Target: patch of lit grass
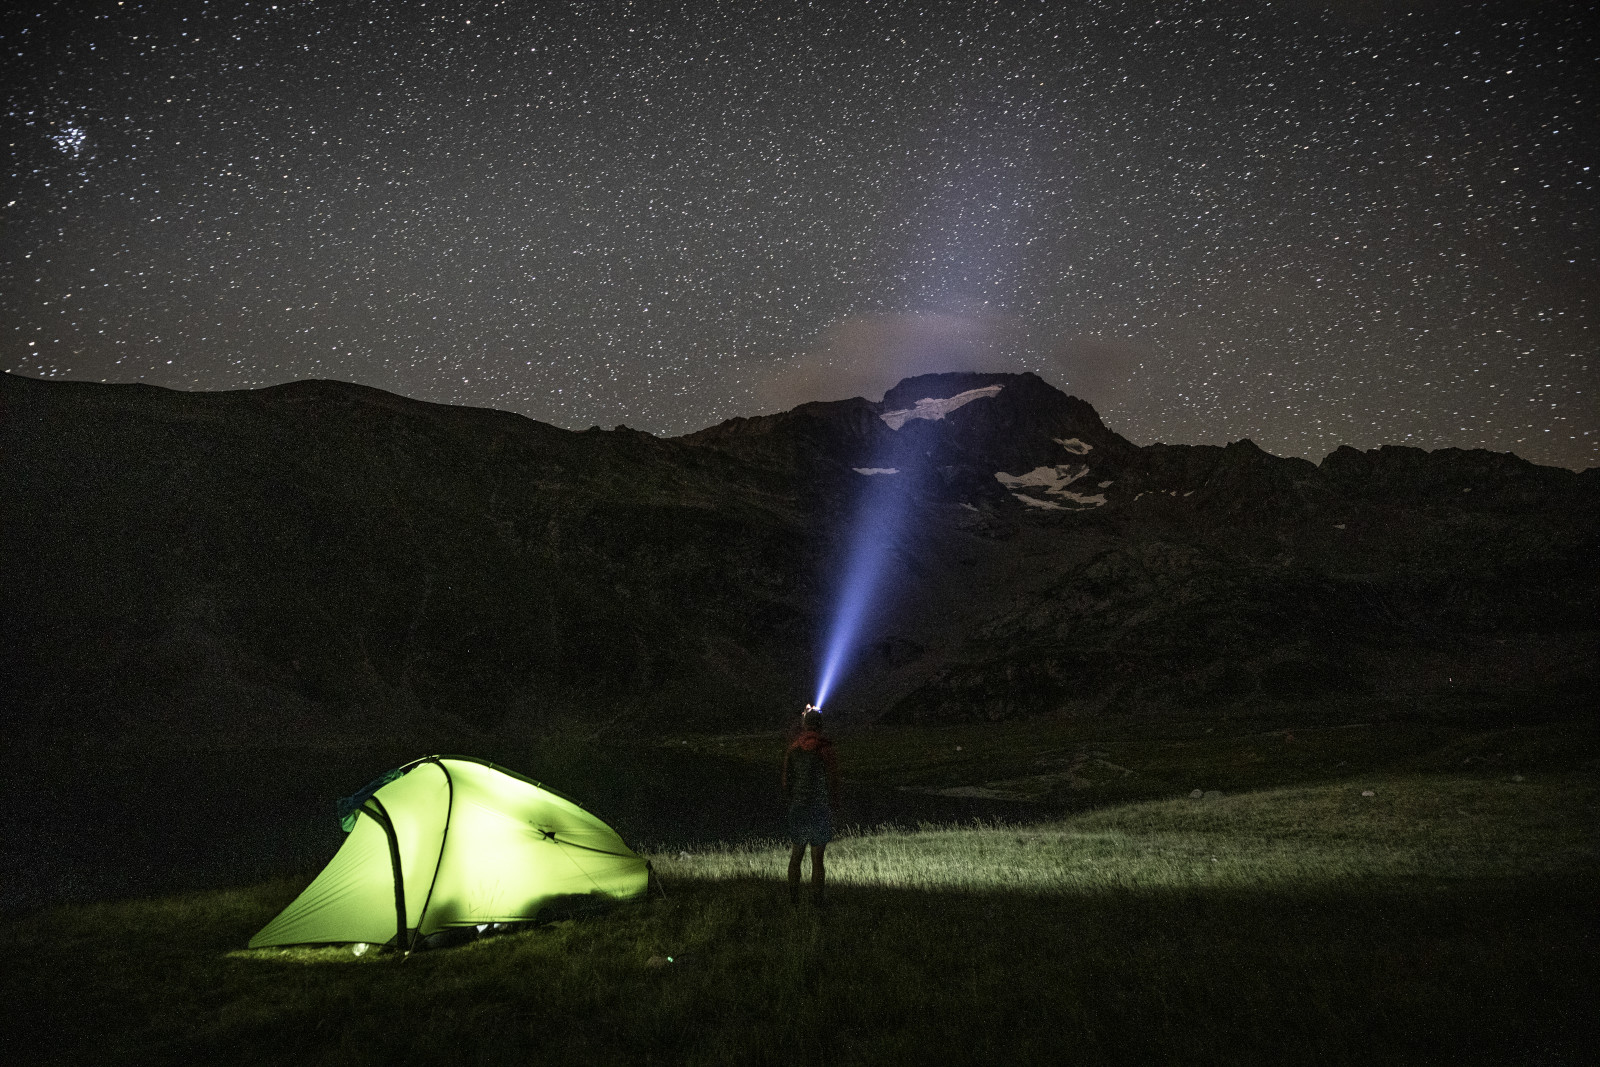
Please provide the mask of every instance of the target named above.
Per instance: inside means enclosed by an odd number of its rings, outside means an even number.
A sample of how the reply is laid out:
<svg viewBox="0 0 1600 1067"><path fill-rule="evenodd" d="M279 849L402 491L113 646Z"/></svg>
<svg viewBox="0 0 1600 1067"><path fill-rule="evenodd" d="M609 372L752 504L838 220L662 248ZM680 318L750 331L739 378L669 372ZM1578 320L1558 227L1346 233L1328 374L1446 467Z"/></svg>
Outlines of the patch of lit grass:
<svg viewBox="0 0 1600 1067"><path fill-rule="evenodd" d="M1209 799L1146 802L1019 826L927 826L912 834L892 829L847 835L830 848L836 884L926 890L1072 895L1115 889L1187 890L1319 887L1411 879L1452 880L1550 874L1596 862L1596 841L1593 820L1595 788L1584 781L1555 777L1519 782L1414 775L1321 786L1288 788ZM655 856L662 877L731 879L780 877L786 869L787 845L774 841Z"/></svg>

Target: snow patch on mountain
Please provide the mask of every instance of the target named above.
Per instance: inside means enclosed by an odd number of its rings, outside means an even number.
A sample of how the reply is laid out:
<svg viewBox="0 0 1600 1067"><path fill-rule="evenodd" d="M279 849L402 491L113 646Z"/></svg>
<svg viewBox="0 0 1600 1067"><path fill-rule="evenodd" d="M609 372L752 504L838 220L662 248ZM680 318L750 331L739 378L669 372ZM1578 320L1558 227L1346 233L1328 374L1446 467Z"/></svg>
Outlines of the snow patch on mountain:
<svg viewBox="0 0 1600 1067"><path fill-rule="evenodd" d="M1063 498L1084 507L1096 507L1107 503L1103 494L1085 495L1066 488L1089 473L1088 465L1064 464L1037 468L1023 475L1013 475L996 471L995 478L1009 489L1042 489L1045 493ZM1013 496L1032 506L1067 510L1061 505L1020 492L1013 492ZM1111 483L1103 483L1099 488L1104 488Z"/></svg>
<svg viewBox="0 0 1600 1067"><path fill-rule="evenodd" d="M1089 469L1086 465L1065 464L1061 465L1036 468L1024 475L1016 476L1000 472L995 473L996 479L1009 488L1037 487L1051 493L1063 493L1066 487L1088 473Z"/></svg>
<svg viewBox="0 0 1600 1067"><path fill-rule="evenodd" d="M996 395L1004 387L997 384L967 391L946 399L928 398L921 399L911 408L882 413L880 417L892 430L898 430L910 419L942 420L949 413L975 400Z"/></svg>
<svg viewBox="0 0 1600 1067"><path fill-rule="evenodd" d="M1076 438L1069 438L1065 439L1053 439L1056 443L1060 445L1069 452L1075 455L1085 455L1091 450L1092 446Z"/></svg>
<svg viewBox="0 0 1600 1067"><path fill-rule="evenodd" d="M851 468L857 473L865 476L880 475L891 475L899 473L898 468Z"/></svg>

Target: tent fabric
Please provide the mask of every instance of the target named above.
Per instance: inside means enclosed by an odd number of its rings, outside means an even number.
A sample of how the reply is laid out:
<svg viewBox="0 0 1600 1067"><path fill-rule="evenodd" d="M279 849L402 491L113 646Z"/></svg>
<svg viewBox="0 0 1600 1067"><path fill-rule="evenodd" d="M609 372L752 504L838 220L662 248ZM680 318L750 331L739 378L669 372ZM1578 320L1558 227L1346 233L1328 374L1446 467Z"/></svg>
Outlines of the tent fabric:
<svg viewBox="0 0 1600 1067"><path fill-rule="evenodd" d="M248 943L253 948L301 944L349 942L396 943L408 949L417 939L450 927L534 920L545 906L573 897L627 900L645 893L648 867L610 827L565 796L502 768L470 757L444 756L418 760L368 798L338 853L304 891Z"/></svg>

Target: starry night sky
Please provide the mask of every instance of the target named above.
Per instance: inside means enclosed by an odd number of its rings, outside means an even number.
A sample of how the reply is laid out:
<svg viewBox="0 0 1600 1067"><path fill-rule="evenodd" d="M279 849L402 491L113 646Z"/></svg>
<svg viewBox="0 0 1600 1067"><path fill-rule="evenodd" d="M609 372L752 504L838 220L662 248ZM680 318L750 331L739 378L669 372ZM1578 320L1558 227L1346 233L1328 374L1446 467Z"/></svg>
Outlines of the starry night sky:
<svg viewBox="0 0 1600 1067"><path fill-rule="evenodd" d="M225 390L316 377L355 381L422 399L507 409L570 428L623 424L667 435L812 399L872 396L905 374L938 369L1030 369L1094 403L1111 426L1137 442L1221 443L1248 436L1273 453L1319 459L1339 444L1483 447L1576 468L1600 464L1596 331L1600 43L1589 4L1266 0L1081 2L554 2L83 0L38 5L0 22L6 161L0 211L0 367L35 376Z"/></svg>

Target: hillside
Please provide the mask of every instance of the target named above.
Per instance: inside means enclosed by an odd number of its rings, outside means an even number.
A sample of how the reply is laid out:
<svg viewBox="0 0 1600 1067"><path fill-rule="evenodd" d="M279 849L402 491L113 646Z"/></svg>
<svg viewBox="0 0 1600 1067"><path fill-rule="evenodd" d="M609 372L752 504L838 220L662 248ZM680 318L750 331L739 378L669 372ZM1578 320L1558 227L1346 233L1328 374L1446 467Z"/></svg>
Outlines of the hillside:
<svg viewBox="0 0 1600 1067"><path fill-rule="evenodd" d="M5 728L12 737L206 738L478 735L578 720L636 732L671 723L768 729L809 698L852 521L869 491L904 515L861 659L829 708L848 720L930 721L1351 702L1469 712L1572 705L1596 687L1596 590L1600 590L1600 473L1541 468L1504 453L1341 448L1319 464L1270 456L1245 440L1223 447L1130 444L1088 406L1031 375L951 374L902 381L882 400L812 404L667 440L627 430L568 432L502 412L442 407L332 381L214 394L0 376L0 496L7 501L0 539L11 584L0 635L11 691Z"/></svg>

